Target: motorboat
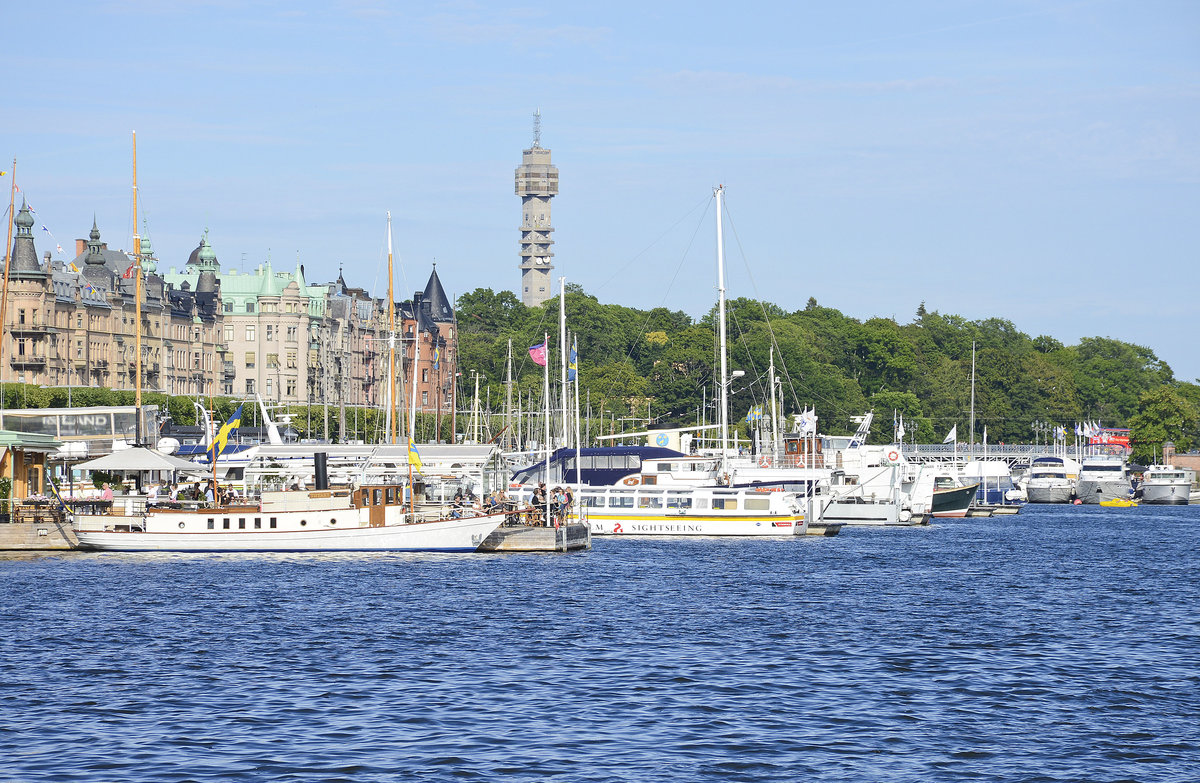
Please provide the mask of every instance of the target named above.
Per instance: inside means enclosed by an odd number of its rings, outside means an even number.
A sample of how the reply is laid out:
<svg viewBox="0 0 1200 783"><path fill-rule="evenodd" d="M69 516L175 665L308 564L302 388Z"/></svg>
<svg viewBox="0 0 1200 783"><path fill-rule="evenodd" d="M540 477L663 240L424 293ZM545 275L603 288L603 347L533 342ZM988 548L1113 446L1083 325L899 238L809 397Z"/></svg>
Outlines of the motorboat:
<svg viewBox="0 0 1200 783"><path fill-rule="evenodd" d="M1084 504L1097 504L1105 500L1128 500L1132 492L1132 486L1126 462L1122 457L1113 455L1091 455L1083 458L1075 492L1076 498Z"/></svg>
<svg viewBox="0 0 1200 783"><path fill-rule="evenodd" d="M1136 491L1143 503L1155 505L1188 505L1194 478L1194 471L1173 466L1173 465L1151 465L1146 469Z"/></svg>
<svg viewBox="0 0 1200 783"><path fill-rule="evenodd" d="M1075 490L1075 478L1068 475L1068 466L1061 456L1043 456L1032 459L1025 488L1029 503L1070 503Z"/></svg>

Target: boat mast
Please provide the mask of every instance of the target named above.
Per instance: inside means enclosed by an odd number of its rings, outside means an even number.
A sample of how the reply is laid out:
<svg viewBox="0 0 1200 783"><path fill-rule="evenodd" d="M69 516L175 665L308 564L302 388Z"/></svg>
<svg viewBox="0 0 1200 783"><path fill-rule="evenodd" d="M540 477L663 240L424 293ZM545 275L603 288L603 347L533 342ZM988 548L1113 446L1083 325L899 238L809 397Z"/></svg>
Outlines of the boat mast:
<svg viewBox="0 0 1200 783"><path fill-rule="evenodd" d="M11 173L10 207L8 211L8 225L5 251L2 293L0 293L0 410L3 410L4 397L2 380L4 375L3 358L3 350L4 342L3 333L8 331L5 319L6 315L11 260L12 236L12 230L15 217L14 212L16 187L15 182L16 158L14 158Z"/></svg>
<svg viewBox="0 0 1200 783"><path fill-rule="evenodd" d="M779 458L779 440L780 428L778 423L775 390L776 381L775 377L774 354L774 347L773 344L770 348L769 376L770 390L771 425L772 459L777 461Z"/></svg>
<svg viewBox="0 0 1200 783"><path fill-rule="evenodd" d="M569 427L567 401L569 392L567 380L567 356L565 314L565 277L560 277L560 292L559 315L560 337L560 379L562 414L562 435L561 446L565 448L569 445Z"/></svg>
<svg viewBox="0 0 1200 783"><path fill-rule="evenodd" d="M512 422L512 341L509 337L506 364L505 413L505 426L506 438L511 442L513 441ZM519 436L516 441L519 443Z"/></svg>
<svg viewBox="0 0 1200 783"><path fill-rule="evenodd" d="M722 184L713 189L716 202L716 233L719 301L718 306L719 322L718 322L720 349L720 421L722 474L728 474L728 386L726 338L726 314L722 212L724 188Z"/></svg>
<svg viewBox="0 0 1200 783"><path fill-rule="evenodd" d="M974 459L975 413L975 372L976 344L973 340L972 345L971 386L970 417L970 436L971 458Z"/></svg>
<svg viewBox="0 0 1200 783"><path fill-rule="evenodd" d="M386 413L388 438L390 443L394 445L397 440L398 399L396 389L395 345L396 341L394 296L393 289L393 250L390 209L387 213L388 279L388 293L387 300L388 306L389 350L388 405Z"/></svg>
<svg viewBox="0 0 1200 783"><path fill-rule="evenodd" d="M135 417L135 445L142 446L142 284L142 276L141 238L138 232L137 217L138 197L136 150L136 131L132 131L132 173L134 265L136 278L135 295L135 346L136 356Z"/></svg>

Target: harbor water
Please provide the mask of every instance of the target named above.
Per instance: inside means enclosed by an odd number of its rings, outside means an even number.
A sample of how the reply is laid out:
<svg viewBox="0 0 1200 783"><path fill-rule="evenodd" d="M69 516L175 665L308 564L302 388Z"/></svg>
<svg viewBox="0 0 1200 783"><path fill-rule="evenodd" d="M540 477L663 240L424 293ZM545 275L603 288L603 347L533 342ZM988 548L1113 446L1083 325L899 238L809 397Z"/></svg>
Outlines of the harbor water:
<svg viewBox="0 0 1200 783"><path fill-rule="evenodd" d="M838 537L762 540L597 538L591 551L565 555L169 555L93 553L0 554L4 606L0 618L0 781L301 781L484 780L541 781L1192 781L1200 779L1200 507L1029 507L1016 516L941 521L926 528L846 529Z"/></svg>

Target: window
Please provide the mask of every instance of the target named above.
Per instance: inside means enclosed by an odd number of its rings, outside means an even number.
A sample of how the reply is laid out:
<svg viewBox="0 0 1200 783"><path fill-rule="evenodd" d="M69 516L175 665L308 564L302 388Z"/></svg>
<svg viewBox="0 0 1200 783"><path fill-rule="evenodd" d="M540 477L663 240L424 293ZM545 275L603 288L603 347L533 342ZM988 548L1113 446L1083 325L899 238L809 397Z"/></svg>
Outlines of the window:
<svg viewBox="0 0 1200 783"><path fill-rule="evenodd" d="M228 342L232 341L234 338L234 327L231 325L225 325L223 332L225 341Z"/></svg>
<svg viewBox="0 0 1200 783"><path fill-rule="evenodd" d="M676 496L667 496L667 508L677 508L682 509L691 508L692 504L692 500L690 497Z"/></svg>
<svg viewBox="0 0 1200 783"><path fill-rule="evenodd" d="M266 355L266 363L268 368L278 368L279 364L278 353L270 353Z"/></svg>
<svg viewBox="0 0 1200 783"><path fill-rule="evenodd" d="M273 517L269 519L269 527L274 530L277 526L277 519Z"/></svg>
<svg viewBox="0 0 1200 783"><path fill-rule="evenodd" d="M256 352L250 351L252 352L246 352L245 357L245 368L254 368L256 361Z"/></svg>
<svg viewBox="0 0 1200 783"><path fill-rule="evenodd" d="M586 507L599 507L603 506L604 500L603 496L590 495L582 497L582 505Z"/></svg>
<svg viewBox="0 0 1200 783"><path fill-rule="evenodd" d="M255 518L254 521L254 528L257 529L261 529L262 527L262 519L260 518Z"/></svg>
<svg viewBox="0 0 1200 783"><path fill-rule="evenodd" d="M231 522L230 518L223 518L223 523L222 527L226 530L230 529Z"/></svg>
<svg viewBox="0 0 1200 783"><path fill-rule="evenodd" d="M422 391L422 405L428 405L429 401L429 395L428 391Z"/></svg>
<svg viewBox="0 0 1200 783"><path fill-rule="evenodd" d="M765 511L769 510L769 500L766 498L746 498L743 505L744 509L749 510Z"/></svg>
<svg viewBox="0 0 1200 783"><path fill-rule="evenodd" d="M297 351L293 350L287 351L287 368L295 368L298 366L297 362L298 358L297 355Z"/></svg>
<svg viewBox="0 0 1200 783"><path fill-rule="evenodd" d="M252 313L256 312L256 306L255 302L246 302L246 313Z"/></svg>
<svg viewBox="0 0 1200 783"><path fill-rule="evenodd" d="M211 530L215 529L215 518L207 518L207 529Z"/></svg>
<svg viewBox="0 0 1200 783"><path fill-rule="evenodd" d="M269 324L266 327L266 334L265 339L268 341L273 341L275 333L274 326Z"/></svg>
<svg viewBox="0 0 1200 783"><path fill-rule="evenodd" d="M241 529L246 529L246 518L239 518L239 523L238 528Z"/></svg>
<svg viewBox="0 0 1200 783"><path fill-rule="evenodd" d="M612 495L609 499L609 508L633 508L634 503L634 499L632 495Z"/></svg>
<svg viewBox="0 0 1200 783"><path fill-rule="evenodd" d="M223 305L223 312L230 313L234 312L234 304L231 302L224 302Z"/></svg>
<svg viewBox="0 0 1200 783"><path fill-rule="evenodd" d="M638 498L638 508L662 508L662 498L655 496L642 496Z"/></svg>
<svg viewBox="0 0 1200 783"><path fill-rule="evenodd" d="M422 383L428 383L429 379L429 368L422 368Z"/></svg>
<svg viewBox="0 0 1200 783"><path fill-rule="evenodd" d="M257 328L253 325L247 325L245 331L245 337L246 341L256 341L256 334L255 329Z"/></svg>
<svg viewBox="0 0 1200 783"><path fill-rule="evenodd" d="M23 308L18 310L18 319L17 323L20 325L24 325L26 322L26 312Z"/></svg>
<svg viewBox="0 0 1200 783"><path fill-rule="evenodd" d="M295 380L288 380L286 386L286 395L290 397L296 397L296 388L297 384Z"/></svg>
<svg viewBox="0 0 1200 783"><path fill-rule="evenodd" d="M272 395L273 391L273 381L269 377L266 381L266 394L269 399Z"/></svg>
<svg viewBox="0 0 1200 783"><path fill-rule="evenodd" d="M297 340L298 336L298 327L294 326L287 326L287 340L293 342Z"/></svg>
<svg viewBox="0 0 1200 783"><path fill-rule="evenodd" d="M255 379L246 379L245 383L246 389L246 394L251 394L255 393Z"/></svg>
<svg viewBox="0 0 1200 783"><path fill-rule="evenodd" d="M737 500L733 498L712 498L712 508L715 510L737 510Z"/></svg>

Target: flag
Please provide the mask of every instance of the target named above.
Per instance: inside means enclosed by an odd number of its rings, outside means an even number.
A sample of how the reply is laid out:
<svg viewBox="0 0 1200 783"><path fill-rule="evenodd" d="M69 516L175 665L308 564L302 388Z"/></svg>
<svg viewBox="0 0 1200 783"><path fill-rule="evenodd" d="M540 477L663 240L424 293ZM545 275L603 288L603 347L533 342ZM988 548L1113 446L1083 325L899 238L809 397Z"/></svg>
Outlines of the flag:
<svg viewBox="0 0 1200 783"><path fill-rule="evenodd" d="M898 426L896 430L896 439L898 442L903 440L906 433L904 425L903 415L900 413Z"/></svg>
<svg viewBox="0 0 1200 783"><path fill-rule="evenodd" d="M957 439L956 424L954 424L942 443L949 443L956 442Z"/></svg>
<svg viewBox="0 0 1200 783"><path fill-rule="evenodd" d="M122 278L127 279L133 279L136 274L136 260L130 264L130 265L125 271L122 275Z"/></svg>
<svg viewBox="0 0 1200 783"><path fill-rule="evenodd" d="M574 381L577 373L577 338L573 338L572 346L569 354L568 369L568 381Z"/></svg>
<svg viewBox="0 0 1200 783"><path fill-rule="evenodd" d="M536 345L529 348L529 354L534 363L542 367L547 367L547 343L545 340L542 344Z"/></svg>
<svg viewBox="0 0 1200 783"><path fill-rule="evenodd" d="M433 369L436 370L439 368L440 362L440 346L435 345L433 357Z"/></svg>
<svg viewBox="0 0 1200 783"><path fill-rule="evenodd" d="M983 429L982 441L985 446L987 443L987 429L986 424Z"/></svg>
<svg viewBox="0 0 1200 783"><path fill-rule="evenodd" d="M46 478L46 485L50 494L58 503L64 512L71 513L71 509L62 498L54 481L49 468L45 468Z"/></svg>
<svg viewBox="0 0 1200 783"><path fill-rule="evenodd" d="M68 262L68 267L71 271L75 273L79 273L80 269L72 262ZM59 252L62 252L61 246L59 246Z"/></svg>
<svg viewBox="0 0 1200 783"><path fill-rule="evenodd" d="M421 472L423 469L423 464L415 445L415 441L411 438L409 439L408 456L408 462L416 471Z"/></svg>
<svg viewBox="0 0 1200 783"><path fill-rule="evenodd" d="M208 458L210 463L214 462L226 448L229 438L240 426L243 408L243 404L240 404L228 421L221 427L208 451Z"/></svg>

